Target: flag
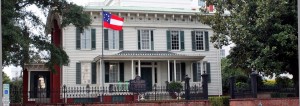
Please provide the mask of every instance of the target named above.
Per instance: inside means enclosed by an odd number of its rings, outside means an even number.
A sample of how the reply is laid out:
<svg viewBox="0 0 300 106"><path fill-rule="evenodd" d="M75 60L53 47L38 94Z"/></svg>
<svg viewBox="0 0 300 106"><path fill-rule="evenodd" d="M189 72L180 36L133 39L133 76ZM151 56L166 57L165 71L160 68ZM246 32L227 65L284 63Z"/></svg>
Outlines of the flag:
<svg viewBox="0 0 300 106"><path fill-rule="evenodd" d="M111 14L108 12L103 11L103 21L104 27L113 29L114 30L122 30L122 26L123 26L124 19L116 15L112 14Z"/></svg>

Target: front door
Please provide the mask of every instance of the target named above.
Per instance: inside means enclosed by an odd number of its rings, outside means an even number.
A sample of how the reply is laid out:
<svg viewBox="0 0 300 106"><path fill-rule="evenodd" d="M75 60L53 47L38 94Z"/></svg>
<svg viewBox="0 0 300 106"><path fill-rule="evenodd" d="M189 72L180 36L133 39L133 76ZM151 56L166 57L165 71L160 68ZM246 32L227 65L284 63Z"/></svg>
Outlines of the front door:
<svg viewBox="0 0 300 106"><path fill-rule="evenodd" d="M152 68L150 67L141 67L141 79L145 80L146 82L147 91L151 91L152 89Z"/></svg>

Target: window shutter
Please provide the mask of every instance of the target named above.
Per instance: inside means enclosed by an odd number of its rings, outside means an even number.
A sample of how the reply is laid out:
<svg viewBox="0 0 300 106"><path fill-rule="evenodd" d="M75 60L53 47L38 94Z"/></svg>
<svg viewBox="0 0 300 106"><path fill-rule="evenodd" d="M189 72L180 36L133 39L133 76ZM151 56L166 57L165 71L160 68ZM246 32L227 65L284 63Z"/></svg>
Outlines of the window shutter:
<svg viewBox="0 0 300 106"><path fill-rule="evenodd" d="M138 30L138 50L142 49L141 48L140 41L140 30Z"/></svg>
<svg viewBox="0 0 300 106"><path fill-rule="evenodd" d="M104 48L105 50L109 50L109 46L108 33L108 29L104 29Z"/></svg>
<svg viewBox="0 0 300 106"><path fill-rule="evenodd" d="M123 43L124 45L123 41L124 43L123 38L123 30L120 30L119 33L119 50L123 50Z"/></svg>
<svg viewBox="0 0 300 106"><path fill-rule="evenodd" d="M92 62L91 65L91 70L92 68L91 72L92 76L91 74L92 77L91 82L92 80L92 84L96 84L96 78L97 80L96 75L97 75L96 70L96 62Z"/></svg>
<svg viewBox="0 0 300 106"><path fill-rule="evenodd" d="M185 63L183 61L181 64L181 77L182 79L180 80L184 81L185 79L186 72L185 67Z"/></svg>
<svg viewBox="0 0 300 106"><path fill-rule="evenodd" d="M154 40L153 35L153 30L151 30L151 37L150 35L151 39L151 50L154 50L154 43L153 38Z"/></svg>
<svg viewBox="0 0 300 106"><path fill-rule="evenodd" d="M205 51L209 51L209 40L208 31L205 31Z"/></svg>
<svg viewBox="0 0 300 106"><path fill-rule="evenodd" d="M184 31L180 31L180 37L181 47L181 51L184 51L185 47L184 46Z"/></svg>
<svg viewBox="0 0 300 106"><path fill-rule="evenodd" d="M76 84L81 84L81 63L76 63Z"/></svg>
<svg viewBox="0 0 300 106"><path fill-rule="evenodd" d="M168 34L166 34L167 38L167 50L170 51L171 49L171 38L170 31L165 32Z"/></svg>
<svg viewBox="0 0 300 106"><path fill-rule="evenodd" d="M91 29L91 42L92 40L91 44L92 42L91 49L94 50L96 49L96 29Z"/></svg>
<svg viewBox="0 0 300 106"><path fill-rule="evenodd" d="M191 31L192 39L192 51L196 51L196 44L195 40L196 36L195 35L195 31Z"/></svg>
<svg viewBox="0 0 300 106"><path fill-rule="evenodd" d="M108 83L109 81L109 62L105 62L105 83Z"/></svg>
<svg viewBox="0 0 300 106"><path fill-rule="evenodd" d="M120 75L119 73L120 76L119 75L120 80L120 82L124 82L124 63L119 63L120 67L119 66L120 70L119 68L120 72Z"/></svg>
<svg viewBox="0 0 300 106"><path fill-rule="evenodd" d="M81 41L80 37L81 33L80 29L76 27L76 49L79 50L81 46Z"/></svg>
<svg viewBox="0 0 300 106"><path fill-rule="evenodd" d="M197 62L196 62L192 64L193 70L192 69L193 73L193 82L197 82Z"/></svg>
<svg viewBox="0 0 300 106"><path fill-rule="evenodd" d="M170 81L173 81L173 75L174 67L173 63L170 62Z"/></svg>
<svg viewBox="0 0 300 106"><path fill-rule="evenodd" d="M208 83L211 83L211 76L210 63L208 61L206 64L206 68L208 76Z"/></svg>

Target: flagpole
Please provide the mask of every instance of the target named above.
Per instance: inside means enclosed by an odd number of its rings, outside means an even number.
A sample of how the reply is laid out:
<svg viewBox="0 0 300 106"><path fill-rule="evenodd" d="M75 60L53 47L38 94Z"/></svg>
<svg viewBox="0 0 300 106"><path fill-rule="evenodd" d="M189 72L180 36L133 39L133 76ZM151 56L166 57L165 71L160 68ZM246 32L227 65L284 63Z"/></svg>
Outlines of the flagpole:
<svg viewBox="0 0 300 106"><path fill-rule="evenodd" d="M101 61L100 59L101 63L101 71L100 69L101 73L101 77L99 77L103 79L101 80L102 82L101 81L103 89L102 94L101 102L103 102L103 101L104 91L103 93L104 89L104 81L105 83L104 79L105 81L104 75L105 73L103 71L104 67L103 63L104 65L103 61L104 63L103 58L103 54L104 42L103 44L104 40L104 36L103 38L104 31L103 27L104 25L103 18L104 20L103 8L101 8L102 12L102 48L101 53L102 51L101 56Z"/></svg>
<svg viewBox="0 0 300 106"><path fill-rule="evenodd" d="M104 21L103 18L104 20L103 8L101 9L102 11L102 48L101 61L101 69L102 77L101 76L102 80L101 84L102 82L102 87L104 87L105 78L102 76L106 76L104 75L105 73L103 71L104 67L103 63L104 65L103 56L103 52L104 48L103 50L104 46L104 27L103 29L104 25Z"/></svg>

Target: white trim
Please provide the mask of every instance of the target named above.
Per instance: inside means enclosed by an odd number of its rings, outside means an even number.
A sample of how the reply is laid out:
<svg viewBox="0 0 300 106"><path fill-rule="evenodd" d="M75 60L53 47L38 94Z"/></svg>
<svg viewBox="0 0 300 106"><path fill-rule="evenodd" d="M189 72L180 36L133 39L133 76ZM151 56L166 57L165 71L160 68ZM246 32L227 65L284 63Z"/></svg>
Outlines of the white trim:
<svg viewBox="0 0 300 106"><path fill-rule="evenodd" d="M138 62L138 76L141 76L141 64L139 63L141 63L139 59Z"/></svg>
<svg viewBox="0 0 300 106"><path fill-rule="evenodd" d="M102 71L103 73L102 60L100 60L99 63L99 68L98 66L99 70L99 85L103 85L103 81L102 83L103 80L102 75L103 77L102 73L103 75Z"/></svg>
<svg viewBox="0 0 300 106"><path fill-rule="evenodd" d="M132 62L131 69L132 67L131 74L131 79L134 79L134 60L132 60Z"/></svg>
<svg viewBox="0 0 300 106"><path fill-rule="evenodd" d="M154 31L150 29L140 29L139 28L140 34L140 42L139 40L140 44L140 50L144 50L148 51L146 50L150 51L152 47L150 46L152 46L151 43L151 31ZM148 31L148 38L149 36L148 42L149 48L147 49L143 49L143 44L142 40L143 36L142 38L143 32L142 33L143 30L146 31Z"/></svg>
<svg viewBox="0 0 300 106"><path fill-rule="evenodd" d="M206 45L206 41L205 43L206 36L205 38L205 31L207 30L192 30L194 31L195 39L194 38L195 42L195 51L205 51L206 47L205 49ZM196 32L198 32L199 31L203 33L203 50L197 50L196 36Z"/></svg>
<svg viewBox="0 0 300 106"><path fill-rule="evenodd" d="M173 51L181 51L181 47L182 49L181 44L181 36L180 32L184 30L180 29L177 29L179 30L173 29L168 30L170 31L170 50ZM172 36L171 32L173 31L177 31L178 33L178 50L173 50L172 47Z"/></svg>
<svg viewBox="0 0 300 106"><path fill-rule="evenodd" d="M173 69L174 73L173 71L174 77L174 82L176 82L177 81L176 76L176 60L174 60L174 61L173 65L174 63L173 67L174 71Z"/></svg>

